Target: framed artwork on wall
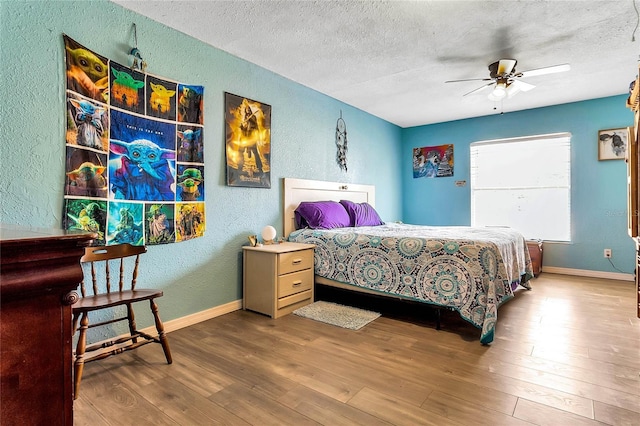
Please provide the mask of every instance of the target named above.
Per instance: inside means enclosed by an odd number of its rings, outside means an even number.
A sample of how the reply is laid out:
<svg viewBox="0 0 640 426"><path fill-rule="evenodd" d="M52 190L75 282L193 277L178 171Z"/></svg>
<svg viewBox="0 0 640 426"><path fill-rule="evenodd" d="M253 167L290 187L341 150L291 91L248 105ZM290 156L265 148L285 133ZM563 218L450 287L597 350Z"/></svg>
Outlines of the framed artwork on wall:
<svg viewBox="0 0 640 426"><path fill-rule="evenodd" d="M625 159L628 146L628 138L629 140L628 128L624 128L601 130L598 133L598 160L608 160Z"/></svg>
<svg viewBox="0 0 640 426"><path fill-rule="evenodd" d="M436 146L428 146L417 148L413 148L413 177L418 178L425 177L429 178L442 177L449 177L454 175L454 148L453 144L447 144Z"/></svg>
<svg viewBox="0 0 640 426"><path fill-rule="evenodd" d="M270 188L270 154L271 106L263 103L228 93L225 93L226 171L227 186Z"/></svg>

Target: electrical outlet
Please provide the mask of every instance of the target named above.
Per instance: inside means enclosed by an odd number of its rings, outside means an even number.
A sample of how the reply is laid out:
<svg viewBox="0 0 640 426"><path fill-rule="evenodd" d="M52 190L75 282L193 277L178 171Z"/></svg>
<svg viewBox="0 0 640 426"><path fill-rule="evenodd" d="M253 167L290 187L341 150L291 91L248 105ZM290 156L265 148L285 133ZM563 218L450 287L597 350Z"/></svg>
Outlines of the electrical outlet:
<svg viewBox="0 0 640 426"><path fill-rule="evenodd" d="M610 249L604 249L604 257L607 258L611 258L612 256L612 250Z"/></svg>

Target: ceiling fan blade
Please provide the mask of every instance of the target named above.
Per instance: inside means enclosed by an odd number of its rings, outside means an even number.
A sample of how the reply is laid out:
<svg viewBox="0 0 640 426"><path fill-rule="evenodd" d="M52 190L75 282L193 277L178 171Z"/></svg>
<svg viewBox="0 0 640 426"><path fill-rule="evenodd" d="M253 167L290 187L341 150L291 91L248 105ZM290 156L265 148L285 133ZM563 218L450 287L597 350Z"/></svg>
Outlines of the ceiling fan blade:
<svg viewBox="0 0 640 426"><path fill-rule="evenodd" d="M445 81L445 83L463 82L470 81L492 81L492 79L490 78L476 78L472 79L467 79L453 80Z"/></svg>
<svg viewBox="0 0 640 426"><path fill-rule="evenodd" d="M554 73L565 72L570 70L570 64L561 64L553 66L541 68L520 72L517 75L517 77L529 77L542 75Z"/></svg>
<svg viewBox="0 0 640 426"><path fill-rule="evenodd" d="M492 82L491 82L473 90L463 95L463 97L471 94L479 92L490 86L494 84L493 80Z"/></svg>
<svg viewBox="0 0 640 426"><path fill-rule="evenodd" d="M511 98L521 91L526 92L531 90L536 87L534 85L517 80L512 80L507 87L506 94L507 98Z"/></svg>
<svg viewBox="0 0 640 426"><path fill-rule="evenodd" d="M497 70L497 74L498 76L502 76L509 75L512 71L516 65L517 61L512 59L501 59L499 62Z"/></svg>
<svg viewBox="0 0 640 426"><path fill-rule="evenodd" d="M520 91L526 92L527 91L534 89L536 86L525 82L520 80L513 80L510 85L514 86L515 87Z"/></svg>

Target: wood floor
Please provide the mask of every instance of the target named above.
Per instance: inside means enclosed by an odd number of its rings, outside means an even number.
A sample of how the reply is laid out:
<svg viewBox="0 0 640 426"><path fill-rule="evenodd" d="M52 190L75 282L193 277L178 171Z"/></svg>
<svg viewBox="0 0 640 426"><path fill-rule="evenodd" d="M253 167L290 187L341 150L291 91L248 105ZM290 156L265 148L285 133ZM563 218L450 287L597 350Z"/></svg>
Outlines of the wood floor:
<svg viewBox="0 0 640 426"><path fill-rule="evenodd" d="M167 366L160 345L149 345L116 357L87 364L79 396L74 407L75 425L356 425L587 425L591 424L640 425L640 320L635 318L634 283L544 274L533 281L533 291L518 290L515 298L500 307L495 341L489 346L479 344L479 331L450 311L442 314L442 330L436 330L433 311L411 304L391 304L378 319L357 332L290 315L275 320L249 311L237 311L169 334L174 363ZM364 304L379 308L379 300L367 300Z"/></svg>

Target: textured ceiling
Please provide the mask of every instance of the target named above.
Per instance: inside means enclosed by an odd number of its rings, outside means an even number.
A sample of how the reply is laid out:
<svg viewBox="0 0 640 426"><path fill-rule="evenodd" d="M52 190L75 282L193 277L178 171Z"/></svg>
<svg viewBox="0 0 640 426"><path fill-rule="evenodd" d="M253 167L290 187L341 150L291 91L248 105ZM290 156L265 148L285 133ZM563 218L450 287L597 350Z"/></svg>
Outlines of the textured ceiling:
<svg viewBox="0 0 640 426"><path fill-rule="evenodd" d="M640 55L640 29L632 39L638 17L632 0L563 1L559 0L497 1L269 1L202 1L111 0L116 3L211 45L402 127L406 127L533 108L626 93L637 72ZM462 97L484 82L443 83L447 80L489 77L488 64L502 58L516 58L518 72L569 62L571 70L567 72L533 77L522 80L537 87L498 104L487 99L488 90Z"/></svg>

